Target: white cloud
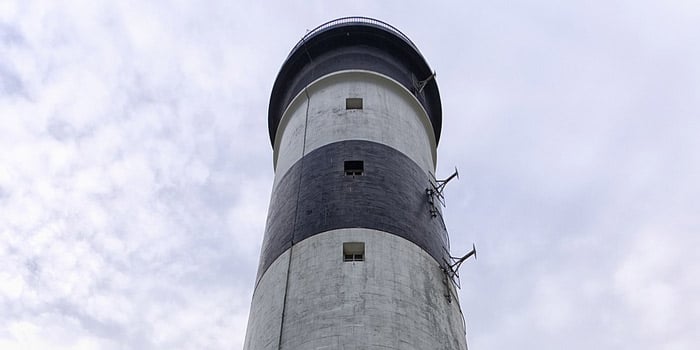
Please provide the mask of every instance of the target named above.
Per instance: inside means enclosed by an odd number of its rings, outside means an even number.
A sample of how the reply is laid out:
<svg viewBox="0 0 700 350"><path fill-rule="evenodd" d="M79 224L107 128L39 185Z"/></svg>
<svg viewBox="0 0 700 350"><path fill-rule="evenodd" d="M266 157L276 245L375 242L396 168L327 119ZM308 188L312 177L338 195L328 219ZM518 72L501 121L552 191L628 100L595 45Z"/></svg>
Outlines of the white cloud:
<svg viewBox="0 0 700 350"><path fill-rule="evenodd" d="M700 243L697 235L672 225L646 227L644 231L639 232L623 258L615 273L614 288L638 323L643 332L642 336L663 347L676 341L694 343L700 340L693 330L694 326L700 319L700 304L695 297L700 290L700 284L696 277L700 271L700 260L694 252L694 247Z"/></svg>

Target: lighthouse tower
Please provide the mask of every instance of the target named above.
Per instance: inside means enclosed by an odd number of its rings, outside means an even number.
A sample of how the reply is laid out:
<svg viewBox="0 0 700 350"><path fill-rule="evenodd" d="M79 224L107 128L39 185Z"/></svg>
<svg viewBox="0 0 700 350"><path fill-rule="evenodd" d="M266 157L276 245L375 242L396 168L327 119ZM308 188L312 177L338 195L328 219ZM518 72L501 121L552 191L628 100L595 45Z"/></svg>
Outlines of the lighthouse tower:
<svg viewBox="0 0 700 350"><path fill-rule="evenodd" d="M244 346L245 350L369 349L396 350L466 349L465 325L450 272L449 242L439 205L440 193L435 178L436 150L441 128L441 101L433 72L415 45L397 29L381 21L362 17L350 17L328 22L309 32L293 49L282 66L273 87L268 114L270 140L273 144L275 176L258 271Z"/></svg>

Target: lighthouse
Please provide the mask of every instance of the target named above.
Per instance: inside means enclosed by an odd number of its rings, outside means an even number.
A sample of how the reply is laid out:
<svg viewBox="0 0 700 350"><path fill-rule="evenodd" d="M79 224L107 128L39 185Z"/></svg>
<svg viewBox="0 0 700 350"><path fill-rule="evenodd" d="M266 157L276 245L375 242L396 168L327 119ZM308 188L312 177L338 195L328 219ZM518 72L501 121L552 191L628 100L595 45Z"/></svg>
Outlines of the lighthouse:
<svg viewBox="0 0 700 350"><path fill-rule="evenodd" d="M440 95L434 73L418 49L408 37L389 24L365 17L349 17L330 21L308 32L293 48L281 67L273 87L268 110L269 135L272 144L275 175L244 346L245 350L370 349L425 350L458 350L467 348L465 323L457 297L454 268L440 203L445 182L436 180L435 173L442 118Z"/></svg>

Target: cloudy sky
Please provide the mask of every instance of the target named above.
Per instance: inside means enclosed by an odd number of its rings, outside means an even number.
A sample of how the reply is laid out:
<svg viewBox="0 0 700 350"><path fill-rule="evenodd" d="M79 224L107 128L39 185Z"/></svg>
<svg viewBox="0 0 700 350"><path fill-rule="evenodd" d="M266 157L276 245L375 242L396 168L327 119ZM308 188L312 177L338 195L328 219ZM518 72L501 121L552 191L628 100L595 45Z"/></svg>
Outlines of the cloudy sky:
<svg viewBox="0 0 700 350"><path fill-rule="evenodd" d="M338 16L363 15L388 21L412 38L436 72L443 100L444 128L439 149L438 175L445 176L458 166L461 180L448 184L445 215L454 255L463 254L476 242L479 260L466 262L461 269L461 302L467 320L469 349L697 349L700 345L700 63L700 3L692 0L510 1L411 2L299 1L246 3L238 1L0 1L0 349L242 349L272 179L272 153L267 132L267 103L274 79L289 50L310 28Z"/></svg>

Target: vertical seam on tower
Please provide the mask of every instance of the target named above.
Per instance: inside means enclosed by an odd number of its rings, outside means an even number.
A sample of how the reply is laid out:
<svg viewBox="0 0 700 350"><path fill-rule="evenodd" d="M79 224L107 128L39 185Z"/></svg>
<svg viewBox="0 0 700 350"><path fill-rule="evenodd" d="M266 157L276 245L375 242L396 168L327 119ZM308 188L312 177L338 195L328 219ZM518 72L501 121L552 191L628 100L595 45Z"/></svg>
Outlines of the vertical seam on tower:
<svg viewBox="0 0 700 350"><path fill-rule="evenodd" d="M305 113L304 130L302 144L302 150L297 190L294 220L293 224L292 239L292 245L294 245L294 236L296 229L296 225L298 213L298 208L300 200L300 189L303 176L304 166L304 160L306 149L307 132L308 128L308 122L310 103L310 97L308 93L308 88L304 88L304 92L307 99L307 104Z"/></svg>
<svg viewBox="0 0 700 350"><path fill-rule="evenodd" d="M286 310L287 299L289 287L289 283L290 277L289 279L291 264L293 249L293 243L289 250L289 254L285 286L283 303L282 308L280 324L278 340L278 345L277 350L281 349L284 322Z"/></svg>
<svg viewBox="0 0 700 350"><path fill-rule="evenodd" d="M304 90L307 100L304 125L304 132L302 146L302 151L299 176L297 188L296 201L293 225L292 226L292 230L291 245L289 249L289 254L286 278L283 303L282 308L277 350L281 349L284 324L289 287L291 263L293 255L294 240L294 236L296 229L299 201L301 183L303 174L305 149L307 135L310 100L307 87Z"/></svg>
<svg viewBox="0 0 700 350"><path fill-rule="evenodd" d="M293 250L298 212L300 189L303 174L306 143L308 124L308 119L310 103L310 98L308 92L308 85L304 88L304 92L307 99L307 104L305 113L304 130L302 145L302 152L301 156L299 177L298 181L294 219L292 227L291 245L290 246L284 296L282 310L278 343L278 350L281 349L284 324L289 287L291 263L293 255ZM312 75L314 74L315 66L304 41L303 43L303 47L312 66Z"/></svg>

